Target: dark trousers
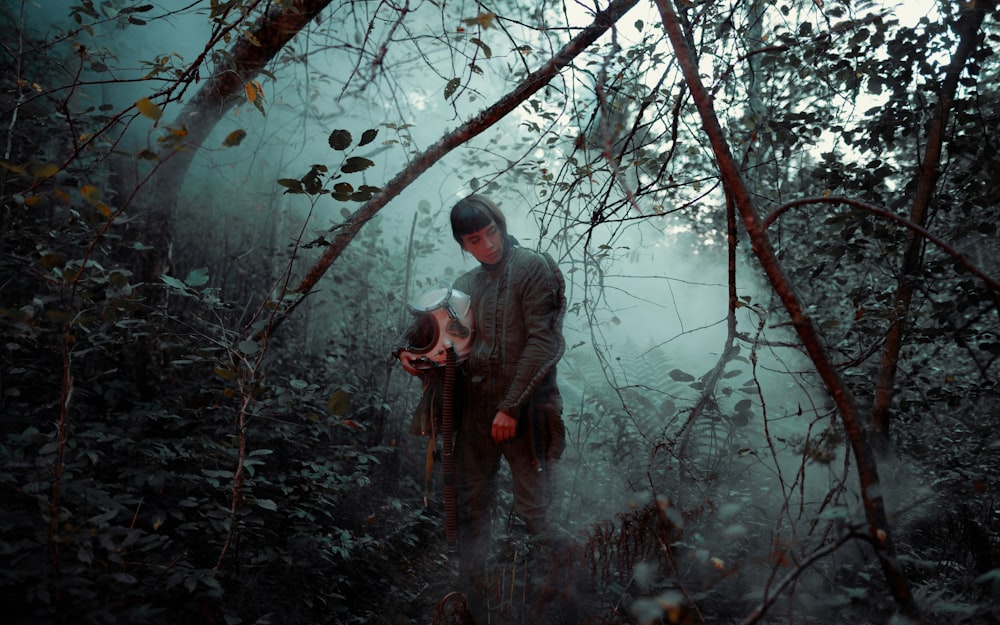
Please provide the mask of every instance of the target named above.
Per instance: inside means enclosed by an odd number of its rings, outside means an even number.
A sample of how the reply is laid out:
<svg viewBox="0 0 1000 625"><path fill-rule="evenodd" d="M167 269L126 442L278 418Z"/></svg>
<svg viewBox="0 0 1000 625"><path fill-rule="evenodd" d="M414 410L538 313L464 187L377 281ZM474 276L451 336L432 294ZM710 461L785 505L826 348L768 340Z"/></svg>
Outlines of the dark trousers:
<svg viewBox="0 0 1000 625"><path fill-rule="evenodd" d="M523 430L512 440L498 444L491 437L492 420L481 414L479 419L474 418L477 410L465 410L463 416L457 442L457 454L460 486L459 533L461 568L464 575L483 575L486 571L486 560L491 538L492 512L497 489L496 478L501 457L507 461L513 477L514 512L525 522L528 533L534 536L545 536L549 531L549 506L552 498L549 469L543 457L539 460L532 436ZM556 419L561 421L558 415L549 415Z"/></svg>

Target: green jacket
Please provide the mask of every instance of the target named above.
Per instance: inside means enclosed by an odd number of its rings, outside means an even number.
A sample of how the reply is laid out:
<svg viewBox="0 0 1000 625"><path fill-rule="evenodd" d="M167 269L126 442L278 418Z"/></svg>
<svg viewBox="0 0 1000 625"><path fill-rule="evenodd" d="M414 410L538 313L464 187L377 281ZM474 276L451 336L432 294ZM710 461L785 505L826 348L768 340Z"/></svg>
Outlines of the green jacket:
<svg viewBox="0 0 1000 625"><path fill-rule="evenodd" d="M465 380L474 399L464 409L482 413L482 419L489 423L499 409L519 420L528 408L561 411L561 400L556 383L556 365L566 349L561 329L566 305L563 276L549 255L513 245L504 260L496 266L481 266L461 276L453 286L471 296L475 335L469 358L464 365Z"/></svg>

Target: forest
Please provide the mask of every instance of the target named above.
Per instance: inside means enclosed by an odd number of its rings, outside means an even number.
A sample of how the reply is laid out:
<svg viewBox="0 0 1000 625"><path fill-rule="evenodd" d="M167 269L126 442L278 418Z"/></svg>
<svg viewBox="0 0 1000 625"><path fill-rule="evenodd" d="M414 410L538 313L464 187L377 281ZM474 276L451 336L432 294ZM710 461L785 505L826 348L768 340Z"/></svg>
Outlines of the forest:
<svg viewBox="0 0 1000 625"><path fill-rule="evenodd" d="M567 434L553 505L567 549L541 562L513 513L509 473L501 472L489 569L490 624L513 625L795 624L1000 624L1000 57L1000 11L995 0L602 0L591 3L452 0L10 0L0 5L0 598L6 624L469 624L452 549L445 537L441 441L410 432L422 389L396 359L417 295L474 267L452 237L447 211L470 192L489 196L501 206L520 245L550 254L566 279L565 353L557 367Z"/></svg>

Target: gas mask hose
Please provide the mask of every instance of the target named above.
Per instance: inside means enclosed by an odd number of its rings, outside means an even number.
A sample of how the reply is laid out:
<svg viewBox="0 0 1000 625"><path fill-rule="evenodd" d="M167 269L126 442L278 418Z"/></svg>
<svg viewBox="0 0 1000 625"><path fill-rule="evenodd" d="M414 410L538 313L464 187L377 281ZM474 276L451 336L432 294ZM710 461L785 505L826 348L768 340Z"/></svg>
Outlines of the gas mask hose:
<svg viewBox="0 0 1000 625"><path fill-rule="evenodd" d="M443 448L442 452L443 468L444 494L446 540L451 552L457 549L458 537L456 501L457 497L456 471L454 455L454 437L455 427L454 404L454 392L456 376L457 360L456 353L453 347L449 344L446 349L446 361L443 386L442 421L442 430Z"/></svg>

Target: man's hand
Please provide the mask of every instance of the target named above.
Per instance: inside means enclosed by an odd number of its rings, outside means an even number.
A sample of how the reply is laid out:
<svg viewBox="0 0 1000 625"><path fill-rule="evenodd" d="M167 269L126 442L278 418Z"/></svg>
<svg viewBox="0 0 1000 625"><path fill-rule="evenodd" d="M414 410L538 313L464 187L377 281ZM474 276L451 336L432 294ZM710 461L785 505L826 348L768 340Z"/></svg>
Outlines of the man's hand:
<svg viewBox="0 0 1000 625"><path fill-rule="evenodd" d="M492 423L491 436L498 444L514 438L518 423L517 419L502 411L498 411Z"/></svg>
<svg viewBox="0 0 1000 625"><path fill-rule="evenodd" d="M415 376L419 375L423 372L413 366L407 353L401 352L398 357L403 369L408 373Z"/></svg>

